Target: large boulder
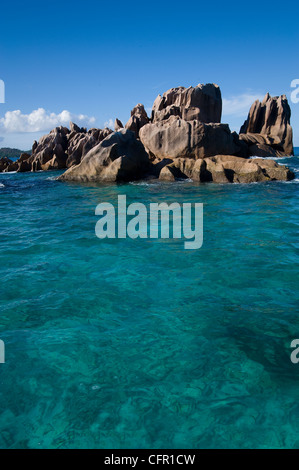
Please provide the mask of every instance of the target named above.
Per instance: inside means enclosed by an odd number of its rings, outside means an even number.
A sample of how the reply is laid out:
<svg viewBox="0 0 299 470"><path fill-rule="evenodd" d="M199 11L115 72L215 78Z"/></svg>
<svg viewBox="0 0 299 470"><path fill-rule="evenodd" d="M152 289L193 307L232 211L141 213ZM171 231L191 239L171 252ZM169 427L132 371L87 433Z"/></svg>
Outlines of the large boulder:
<svg viewBox="0 0 299 470"><path fill-rule="evenodd" d="M155 100L152 111L152 122L156 122L166 120L172 115L177 116L187 121L196 120L206 123L221 123L222 103L221 93L219 86L215 84L200 84L195 87L188 87L190 88L181 87L173 88L167 91L161 96L159 95Z"/></svg>
<svg viewBox="0 0 299 470"><path fill-rule="evenodd" d="M52 130L49 134L42 137L39 141L32 155L28 161L32 164L32 170L45 170L49 169L49 161L55 161L54 168L65 168L67 157L67 145L68 147L67 135L69 132L68 128L60 126Z"/></svg>
<svg viewBox="0 0 299 470"><path fill-rule="evenodd" d="M165 160L165 165L160 171L159 179L166 181L171 181L178 178L190 178L194 181L201 182L232 183L249 183L265 181L280 180L286 181L294 178L294 173L289 170L286 166L280 165L273 160L253 159L247 159L230 155L218 155L200 160L194 160L183 158L177 158L170 162Z"/></svg>
<svg viewBox="0 0 299 470"><path fill-rule="evenodd" d="M272 97L267 93L262 102L256 100L251 107L247 118L240 130L240 139L248 143L250 155L262 156L272 156L293 155L293 139L292 128L290 124L291 111L286 96L284 95Z"/></svg>
<svg viewBox="0 0 299 470"><path fill-rule="evenodd" d="M123 129L118 132L114 132L106 138L94 148L88 152L79 164L70 168L58 178L63 181L79 181L83 182L94 181L104 181L108 182L121 181L131 181L142 177L149 168L149 158L141 142L136 139L134 132L126 129Z"/></svg>
<svg viewBox="0 0 299 470"><path fill-rule="evenodd" d="M159 159L185 157L194 159L198 159L220 154L233 154L238 153L241 149L235 135L232 134L227 124L214 123L206 124L197 120L187 121L175 116L171 116L165 121L160 121L143 126L140 130L139 137L152 159L157 158Z"/></svg>
<svg viewBox="0 0 299 470"><path fill-rule="evenodd" d="M18 166L17 171L20 172L24 172L31 171L31 164L30 160L31 158L31 154L26 153L22 153L19 158L16 162Z"/></svg>
<svg viewBox="0 0 299 470"><path fill-rule="evenodd" d="M82 132L71 132L68 136L68 147L67 151L68 157L66 161L66 167L69 168L74 165L79 164L81 160L88 152L105 138L113 132L110 128L99 129L93 128L88 131Z"/></svg>
<svg viewBox="0 0 299 470"><path fill-rule="evenodd" d="M139 132L142 127L149 122L149 119L143 105L141 104L137 104L133 109L131 112L131 116L128 122L126 123L125 128L130 130L134 132L136 137L138 138L139 136Z"/></svg>

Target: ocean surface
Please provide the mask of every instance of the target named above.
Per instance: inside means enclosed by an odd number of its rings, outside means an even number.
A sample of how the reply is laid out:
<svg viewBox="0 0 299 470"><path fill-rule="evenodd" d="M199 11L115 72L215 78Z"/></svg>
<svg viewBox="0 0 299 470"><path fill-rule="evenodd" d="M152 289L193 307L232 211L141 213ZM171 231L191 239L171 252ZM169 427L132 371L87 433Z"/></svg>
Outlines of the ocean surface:
<svg viewBox="0 0 299 470"><path fill-rule="evenodd" d="M6 363L0 365L0 448L299 448L299 364L290 362L291 341L299 337L298 285L299 157L278 160L296 171L296 179L291 182L274 182L237 185L195 184L189 181L172 183L153 181L119 185L90 185L56 182L57 172L0 174L1 259L0 337L5 343ZM118 194L127 195L127 202L200 202L204 204L204 236L202 249L186 251L181 239L98 239L95 235L95 206L101 202L117 203Z"/></svg>

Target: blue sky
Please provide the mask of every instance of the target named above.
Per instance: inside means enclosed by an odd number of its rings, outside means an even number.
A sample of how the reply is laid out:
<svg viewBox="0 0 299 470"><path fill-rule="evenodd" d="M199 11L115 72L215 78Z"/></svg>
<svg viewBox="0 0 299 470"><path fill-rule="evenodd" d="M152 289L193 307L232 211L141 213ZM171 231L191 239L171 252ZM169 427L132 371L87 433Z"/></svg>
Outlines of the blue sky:
<svg viewBox="0 0 299 470"><path fill-rule="evenodd" d="M60 123L70 118L89 127L102 127L117 117L124 122L128 120L131 110L139 101L150 109L157 95L174 86L186 86L213 82L220 85L224 102L223 122L228 122L233 130L238 130L243 122L253 101L269 91L271 95L286 94L291 106L295 145L299 146L299 104L290 103L291 81L299 77L298 51L299 37L299 6L291 3L253 1L249 3L196 1L182 2L158 1L145 2L139 1L115 2L90 1L80 2L11 2L1 6L0 53L0 77L5 83L5 103L0 105L0 145L26 149L31 147L33 141Z"/></svg>

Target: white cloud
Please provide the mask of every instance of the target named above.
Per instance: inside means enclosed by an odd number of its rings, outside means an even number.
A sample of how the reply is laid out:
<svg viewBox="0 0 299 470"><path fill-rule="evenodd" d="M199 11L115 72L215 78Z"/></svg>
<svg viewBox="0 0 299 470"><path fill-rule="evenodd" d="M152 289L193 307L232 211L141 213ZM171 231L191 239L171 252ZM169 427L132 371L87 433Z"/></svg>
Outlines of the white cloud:
<svg viewBox="0 0 299 470"><path fill-rule="evenodd" d="M20 110L10 111L6 112L4 117L0 119L0 131L7 133L30 133L48 131L60 125L68 126L70 121L87 126L92 124L96 121L94 117L89 117L82 114L76 115L64 109L60 114L52 113L47 113L45 109L41 108L32 111L30 114L22 114Z"/></svg>
<svg viewBox="0 0 299 470"><path fill-rule="evenodd" d="M222 115L232 115L240 117L247 117L247 115L253 102L258 99L261 101L264 97L263 95L250 93L244 93L244 94L233 96L227 99L223 97L223 108Z"/></svg>
<svg viewBox="0 0 299 470"><path fill-rule="evenodd" d="M109 120L104 123L104 127L108 127L109 128L114 129L114 122L112 118L109 119Z"/></svg>

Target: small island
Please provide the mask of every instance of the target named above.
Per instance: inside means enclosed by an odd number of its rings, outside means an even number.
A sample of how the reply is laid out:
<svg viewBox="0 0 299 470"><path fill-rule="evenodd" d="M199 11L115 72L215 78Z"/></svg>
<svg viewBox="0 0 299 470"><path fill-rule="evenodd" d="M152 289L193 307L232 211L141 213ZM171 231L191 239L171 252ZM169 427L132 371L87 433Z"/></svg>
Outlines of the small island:
<svg viewBox="0 0 299 470"><path fill-rule="evenodd" d="M119 119L115 119L115 129L81 128L70 122L70 129L62 126L56 128L33 144L31 153L22 153L19 159L14 162L7 158L0 158L0 171L5 172L15 171L19 172L67 169L58 179L62 181L94 182L128 182L146 178L158 178L165 181L189 178L196 182L235 183L247 183L276 180L288 181L294 178L294 173L285 166L277 163L273 158L293 155L293 135L290 123L291 111L285 95L271 97L268 92L261 103L258 99L253 103L239 134L231 131L228 124L221 123L222 101L220 87L215 84L201 84L188 88L182 87L172 88L156 98L149 118L142 104L137 104L131 112L131 117L124 126Z"/></svg>

